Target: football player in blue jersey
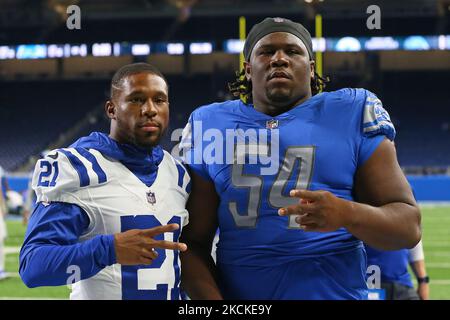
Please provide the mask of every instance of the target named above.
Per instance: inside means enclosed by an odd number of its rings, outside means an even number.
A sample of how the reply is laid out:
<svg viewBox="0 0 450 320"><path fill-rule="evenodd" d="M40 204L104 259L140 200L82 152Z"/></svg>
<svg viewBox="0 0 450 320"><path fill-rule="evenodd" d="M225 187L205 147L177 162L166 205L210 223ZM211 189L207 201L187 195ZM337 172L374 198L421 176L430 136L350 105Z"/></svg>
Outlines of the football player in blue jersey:
<svg viewBox="0 0 450 320"><path fill-rule="evenodd" d="M378 266L380 273L380 288L374 288L384 290L384 299L389 300L429 300L429 283L430 279L426 271L422 240L414 248L389 251L378 250L366 245L367 259L369 266ZM411 277L408 271L408 265L410 266L417 280L417 290L415 290Z"/></svg>
<svg viewBox="0 0 450 320"><path fill-rule="evenodd" d="M379 99L372 93L363 89L344 89L332 92L317 93L324 81L315 72L311 35L302 25L283 18L268 18L252 27L244 46L244 76L231 85L232 93L244 95L244 99L211 104L196 109L191 115L180 144L185 162L190 167L193 186L187 209L190 213L190 225L183 230L182 239L191 249L180 254L183 266L182 285L191 299L367 299L366 256L361 240L379 249L411 248L417 244L421 236L419 209L397 161L393 143L395 130ZM211 257L211 244L218 227L220 231L216 263Z"/></svg>
<svg viewBox="0 0 450 320"><path fill-rule="evenodd" d="M37 197L37 205L31 215L23 246L20 253L20 275L26 285L30 287L72 284L71 299L181 299L179 251L187 250L186 244L178 242L179 235L188 218L185 207L189 191L190 178L182 164L159 146L159 142L169 123L168 83L162 74L153 66L143 63L122 66L112 78L110 100L106 101L105 110L111 121L110 135L95 132L78 140L68 148L54 150L38 161L35 168L32 185Z"/></svg>

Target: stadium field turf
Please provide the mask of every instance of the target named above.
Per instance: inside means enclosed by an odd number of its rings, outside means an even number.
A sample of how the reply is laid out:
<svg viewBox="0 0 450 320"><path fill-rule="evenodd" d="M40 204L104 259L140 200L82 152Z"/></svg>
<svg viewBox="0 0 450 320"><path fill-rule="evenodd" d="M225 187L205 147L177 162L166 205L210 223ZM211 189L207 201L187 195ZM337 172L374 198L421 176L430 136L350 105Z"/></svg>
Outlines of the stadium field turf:
<svg viewBox="0 0 450 320"><path fill-rule="evenodd" d="M450 206L422 206L422 213L423 240L427 269L429 275L431 279L430 288L430 293L431 299L441 299L450 300ZM30 289L25 286L18 275L18 261L20 246L21 246L26 228L23 226L21 221L13 220L7 220L8 236L6 242L6 271L11 276L4 280L0 280L0 299L68 299L70 290L66 286L54 287L43 287Z"/></svg>

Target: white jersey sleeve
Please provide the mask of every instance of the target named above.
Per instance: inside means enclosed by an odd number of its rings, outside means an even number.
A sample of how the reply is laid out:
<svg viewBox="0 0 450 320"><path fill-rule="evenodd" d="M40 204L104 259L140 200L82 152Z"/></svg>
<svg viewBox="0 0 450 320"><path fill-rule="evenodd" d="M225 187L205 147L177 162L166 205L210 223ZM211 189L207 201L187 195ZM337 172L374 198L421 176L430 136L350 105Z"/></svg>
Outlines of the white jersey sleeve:
<svg viewBox="0 0 450 320"><path fill-rule="evenodd" d="M37 161L33 175L32 182L32 187L36 194L36 201L45 203L56 202L62 202L75 204L87 210L88 206L86 199L89 199L89 188L107 181L106 173L102 169L92 152L82 149L67 148L50 151L44 158Z"/></svg>
<svg viewBox="0 0 450 320"><path fill-rule="evenodd" d="M418 244L413 248L409 250L409 262L412 263L417 261L424 260L424 253L423 249L422 240L420 240Z"/></svg>

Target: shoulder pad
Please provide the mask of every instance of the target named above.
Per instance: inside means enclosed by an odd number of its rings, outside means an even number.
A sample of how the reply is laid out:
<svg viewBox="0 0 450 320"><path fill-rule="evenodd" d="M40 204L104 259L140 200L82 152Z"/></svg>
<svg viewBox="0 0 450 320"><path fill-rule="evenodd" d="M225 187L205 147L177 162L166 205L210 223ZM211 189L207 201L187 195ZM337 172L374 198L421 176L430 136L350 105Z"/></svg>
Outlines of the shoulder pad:
<svg viewBox="0 0 450 320"><path fill-rule="evenodd" d="M366 96L363 107L363 132L364 136L384 135L393 142L396 134L395 128L393 124L387 111L383 107L383 105L381 101L376 95L371 92L366 90Z"/></svg>
<svg viewBox="0 0 450 320"><path fill-rule="evenodd" d="M79 189L103 183L107 181L107 175L100 166L95 154L95 150L89 151L83 148L66 148L50 151L44 158L37 161L33 175L32 186L36 193L38 202L63 201L63 194L72 193Z"/></svg>

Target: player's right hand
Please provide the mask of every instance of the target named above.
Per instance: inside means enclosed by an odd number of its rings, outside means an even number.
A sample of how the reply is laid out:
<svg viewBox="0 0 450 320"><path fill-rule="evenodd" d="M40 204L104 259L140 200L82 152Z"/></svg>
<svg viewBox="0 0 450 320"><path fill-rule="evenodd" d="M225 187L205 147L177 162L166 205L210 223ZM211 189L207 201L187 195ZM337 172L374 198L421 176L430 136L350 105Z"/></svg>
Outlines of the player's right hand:
<svg viewBox="0 0 450 320"><path fill-rule="evenodd" d="M114 243L117 263L124 265L131 265L150 264L158 257L158 253L154 250L155 248L164 249L186 251L187 249L187 245L183 243L160 240L155 240L154 237L165 232L172 232L180 228L178 224L169 224L148 229L134 229L114 235Z"/></svg>

